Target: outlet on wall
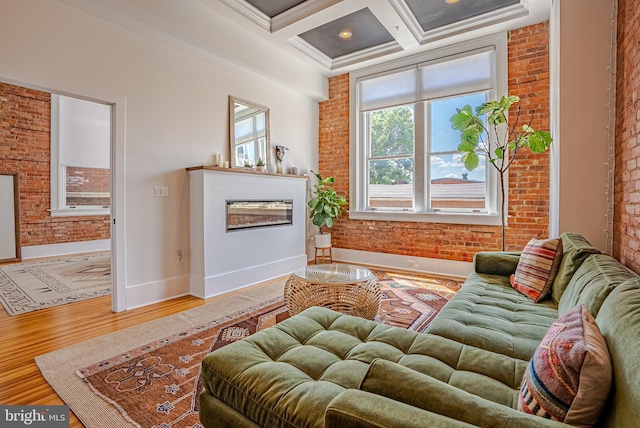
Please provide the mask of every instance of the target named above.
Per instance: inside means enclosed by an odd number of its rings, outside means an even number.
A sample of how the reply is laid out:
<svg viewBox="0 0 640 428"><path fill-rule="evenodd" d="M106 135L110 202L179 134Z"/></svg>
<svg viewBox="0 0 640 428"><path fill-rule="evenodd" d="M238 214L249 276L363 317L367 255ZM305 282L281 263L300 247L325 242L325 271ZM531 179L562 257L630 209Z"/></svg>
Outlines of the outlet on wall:
<svg viewBox="0 0 640 428"><path fill-rule="evenodd" d="M408 267L412 267L413 268L418 267L419 263L418 261L412 259L408 259L406 262Z"/></svg>
<svg viewBox="0 0 640 428"><path fill-rule="evenodd" d="M166 186L154 186L154 197L168 197L169 195L168 187Z"/></svg>

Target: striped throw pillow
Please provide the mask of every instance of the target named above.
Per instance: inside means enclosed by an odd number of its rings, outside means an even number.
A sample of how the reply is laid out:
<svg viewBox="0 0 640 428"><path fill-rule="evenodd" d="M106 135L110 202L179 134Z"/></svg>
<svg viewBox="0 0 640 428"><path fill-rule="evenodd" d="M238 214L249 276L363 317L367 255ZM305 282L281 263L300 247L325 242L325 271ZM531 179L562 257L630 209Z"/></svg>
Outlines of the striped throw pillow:
<svg viewBox="0 0 640 428"><path fill-rule="evenodd" d="M612 383L612 369L610 355L605 341L593 317L581 303L568 311L552 325L535 352L524 373L518 400L518 410L538 416L563 422L575 427L590 427L595 425L604 406Z"/></svg>
<svg viewBox="0 0 640 428"><path fill-rule="evenodd" d="M561 238L543 240L531 239L522 252L514 275L511 275L510 281L513 288L525 295L532 301L537 302L543 298L549 293L562 258L563 250Z"/></svg>

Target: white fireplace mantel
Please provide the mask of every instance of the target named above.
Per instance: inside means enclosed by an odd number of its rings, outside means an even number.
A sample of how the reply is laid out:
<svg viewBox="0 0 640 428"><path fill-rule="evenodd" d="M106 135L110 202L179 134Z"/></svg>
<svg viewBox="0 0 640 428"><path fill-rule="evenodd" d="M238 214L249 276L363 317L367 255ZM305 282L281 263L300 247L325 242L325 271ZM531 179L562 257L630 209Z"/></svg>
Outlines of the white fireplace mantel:
<svg viewBox="0 0 640 428"><path fill-rule="evenodd" d="M305 246L307 177L283 174L263 173L203 166L188 168L190 179L190 294L202 298L207 298L290 273L308 263ZM226 200L293 200L293 213L292 224L256 228L226 232Z"/></svg>

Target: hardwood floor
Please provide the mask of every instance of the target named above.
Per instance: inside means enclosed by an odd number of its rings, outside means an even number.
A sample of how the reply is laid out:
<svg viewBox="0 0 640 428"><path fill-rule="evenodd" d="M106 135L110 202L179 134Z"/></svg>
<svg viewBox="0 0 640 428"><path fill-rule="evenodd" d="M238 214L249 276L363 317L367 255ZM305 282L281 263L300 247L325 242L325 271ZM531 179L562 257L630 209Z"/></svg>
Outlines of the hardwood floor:
<svg viewBox="0 0 640 428"><path fill-rule="evenodd" d="M0 404L11 405L47 405L64 404L42 376L33 357L47 353L90 339L135 325L200 306L230 295L230 294L205 300L187 296L120 313L112 313L111 308L111 297L107 296L36 311L16 316L9 316L4 309L0 307L0 330L2 339L0 343ZM72 413L70 427L83 427L82 423ZM246 288L235 293L243 292L280 280L276 279L269 282Z"/></svg>

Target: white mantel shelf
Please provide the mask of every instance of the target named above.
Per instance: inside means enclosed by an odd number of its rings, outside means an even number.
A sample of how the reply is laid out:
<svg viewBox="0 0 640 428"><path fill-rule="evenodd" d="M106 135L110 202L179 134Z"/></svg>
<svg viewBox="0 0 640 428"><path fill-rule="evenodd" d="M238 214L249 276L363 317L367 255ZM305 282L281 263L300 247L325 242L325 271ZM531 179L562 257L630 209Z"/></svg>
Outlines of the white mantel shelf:
<svg viewBox="0 0 640 428"><path fill-rule="evenodd" d="M188 167L190 189L190 293L196 297L207 298L288 274L307 264L306 243L306 201L308 177L238 169L222 168L211 166ZM227 231L227 204L228 200L293 200L292 224Z"/></svg>
<svg viewBox="0 0 640 428"><path fill-rule="evenodd" d="M227 168L219 167L211 165L204 165L202 166L197 166L186 168L188 172L200 170L220 171L230 173L253 174L291 178L308 179L308 175L296 175L281 173L277 173L266 171L258 171L250 169L240 168Z"/></svg>

